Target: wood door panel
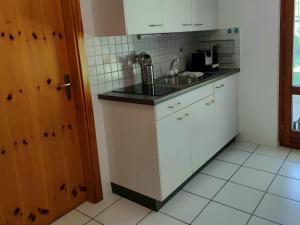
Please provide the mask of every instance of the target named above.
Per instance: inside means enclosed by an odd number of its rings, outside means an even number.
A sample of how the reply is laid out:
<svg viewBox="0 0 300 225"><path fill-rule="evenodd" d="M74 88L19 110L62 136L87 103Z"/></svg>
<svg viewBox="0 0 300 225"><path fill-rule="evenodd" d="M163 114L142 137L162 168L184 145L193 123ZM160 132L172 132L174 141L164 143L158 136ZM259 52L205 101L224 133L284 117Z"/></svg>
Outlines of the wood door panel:
<svg viewBox="0 0 300 225"><path fill-rule="evenodd" d="M1 106L4 103L0 102L0 123L1 124L0 129L0 168L1 186L2 186L0 194L0 200L1 198L0 207L0 224L23 224L23 219L21 216L23 205L20 194L20 189L19 182L15 171L15 167L12 150L13 152L12 141L9 135L7 120L3 115L5 114L1 111L5 108ZM11 215L7 217L4 215Z"/></svg>
<svg viewBox="0 0 300 225"><path fill-rule="evenodd" d="M0 173L4 183L0 193L0 219L11 225L30 224L47 224L76 206L86 200L86 189L83 171L76 113L74 101L67 101L65 90L57 90L57 85L64 82L64 74L70 74L70 69L60 0L49 1L45 0L13 0L3 2L0 11L0 15L4 18L0 24L0 31L6 34L0 38L0 64L1 68L0 79L1 86L0 91L0 125L0 147L4 146L9 153L2 157L0 152ZM21 212L17 216L12 213L18 206ZM2 134L7 134L7 138L3 138ZM4 140L10 140L7 144ZM6 122L1 118L6 118Z"/></svg>

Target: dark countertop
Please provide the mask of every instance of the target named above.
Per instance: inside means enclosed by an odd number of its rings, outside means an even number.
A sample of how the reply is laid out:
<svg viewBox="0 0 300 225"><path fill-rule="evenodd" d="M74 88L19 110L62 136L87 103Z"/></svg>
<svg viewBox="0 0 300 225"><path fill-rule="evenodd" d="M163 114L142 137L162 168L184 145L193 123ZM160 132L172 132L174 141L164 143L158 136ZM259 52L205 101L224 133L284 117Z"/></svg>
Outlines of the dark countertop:
<svg viewBox="0 0 300 225"><path fill-rule="evenodd" d="M220 68L219 70L215 71L212 72L214 73L212 76L205 80L195 83L191 85L185 85L175 86L179 89L174 92L170 94L163 96L151 96L131 94L123 93L111 92L100 94L99 93L98 98L102 100L106 100L124 102L139 104L148 105L156 105L176 97L196 89L201 87L212 83L216 81L237 73L240 72L240 68Z"/></svg>

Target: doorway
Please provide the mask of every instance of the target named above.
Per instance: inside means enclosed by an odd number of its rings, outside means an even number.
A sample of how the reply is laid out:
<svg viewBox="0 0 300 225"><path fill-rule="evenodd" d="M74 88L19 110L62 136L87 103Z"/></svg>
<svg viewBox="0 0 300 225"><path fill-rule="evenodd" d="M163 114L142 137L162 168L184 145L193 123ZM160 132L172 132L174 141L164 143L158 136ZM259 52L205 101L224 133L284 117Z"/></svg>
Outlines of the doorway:
<svg viewBox="0 0 300 225"><path fill-rule="evenodd" d="M280 134L279 139L282 146L300 149L300 0L283 0L281 8L281 39L280 84L280 128L279 126Z"/></svg>
<svg viewBox="0 0 300 225"><path fill-rule="evenodd" d="M21 225L33 224L46 225L85 201L97 202L102 199L101 185L94 125L88 80L84 74L84 55L81 49L83 38L79 5L79 1L65 0L12 0L10 1L1 1L0 13L1 17L0 26L0 173L1 184L0 189L0 224Z"/></svg>

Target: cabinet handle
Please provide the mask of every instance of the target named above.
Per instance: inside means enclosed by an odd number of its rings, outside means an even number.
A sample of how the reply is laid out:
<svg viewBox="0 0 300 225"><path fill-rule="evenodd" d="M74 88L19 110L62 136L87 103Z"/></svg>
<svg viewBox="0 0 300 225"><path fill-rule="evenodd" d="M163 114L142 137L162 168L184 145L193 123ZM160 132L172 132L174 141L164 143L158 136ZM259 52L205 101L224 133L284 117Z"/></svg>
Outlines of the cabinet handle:
<svg viewBox="0 0 300 225"><path fill-rule="evenodd" d="M192 24L182 24L182 26L192 26Z"/></svg>
<svg viewBox="0 0 300 225"><path fill-rule="evenodd" d="M194 24L194 26L203 26L205 24Z"/></svg>
<svg viewBox="0 0 300 225"><path fill-rule="evenodd" d="M215 88L219 89L225 86L224 84L220 85Z"/></svg>
<svg viewBox="0 0 300 225"><path fill-rule="evenodd" d="M172 106L168 106L169 109L173 109L178 106L181 105L181 102L178 102L178 103Z"/></svg>
<svg viewBox="0 0 300 225"><path fill-rule="evenodd" d="M215 104L215 100L213 100L209 102L205 104L205 105L209 106L213 104L214 102Z"/></svg>
<svg viewBox="0 0 300 225"><path fill-rule="evenodd" d="M183 116L181 117L176 118L178 119L176 120L180 120L180 121L184 119L189 116L191 115L187 113Z"/></svg>
<svg viewBox="0 0 300 225"><path fill-rule="evenodd" d="M150 24L149 27L160 27L164 25L161 24Z"/></svg>

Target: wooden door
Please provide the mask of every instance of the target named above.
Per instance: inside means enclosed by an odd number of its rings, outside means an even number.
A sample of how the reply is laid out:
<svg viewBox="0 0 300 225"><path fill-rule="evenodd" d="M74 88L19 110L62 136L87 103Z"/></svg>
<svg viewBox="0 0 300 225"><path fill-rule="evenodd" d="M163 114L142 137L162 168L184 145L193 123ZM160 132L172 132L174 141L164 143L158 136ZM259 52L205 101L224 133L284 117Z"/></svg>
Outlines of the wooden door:
<svg viewBox="0 0 300 225"><path fill-rule="evenodd" d="M71 92L72 99L67 98L66 89L58 86L64 82L64 76L69 76L73 80L70 67L61 1L57 0L1 0L0 15L0 149L0 223L6 225L47 224L75 207L87 199L87 187L83 169L82 154L80 147L77 116L75 108L74 91Z"/></svg>
<svg viewBox="0 0 300 225"><path fill-rule="evenodd" d="M300 41L300 0L288 0L282 1L281 10L282 14L281 19L281 38L280 83L280 100L279 137L280 145L300 149Z"/></svg>

